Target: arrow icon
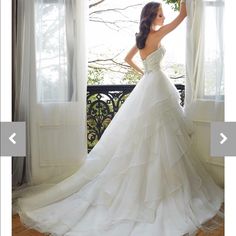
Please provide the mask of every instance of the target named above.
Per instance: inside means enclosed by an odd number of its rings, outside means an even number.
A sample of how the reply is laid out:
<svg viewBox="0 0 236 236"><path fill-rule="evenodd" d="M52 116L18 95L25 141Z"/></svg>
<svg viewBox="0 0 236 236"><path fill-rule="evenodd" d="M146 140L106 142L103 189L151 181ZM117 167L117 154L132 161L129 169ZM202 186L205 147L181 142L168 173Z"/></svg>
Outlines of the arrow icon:
<svg viewBox="0 0 236 236"><path fill-rule="evenodd" d="M220 144L223 144L228 138L222 133L220 133L221 137L223 138L220 142Z"/></svg>
<svg viewBox="0 0 236 236"><path fill-rule="evenodd" d="M16 141L13 139L16 135L16 133L13 133L9 138L10 141L14 144L16 144Z"/></svg>

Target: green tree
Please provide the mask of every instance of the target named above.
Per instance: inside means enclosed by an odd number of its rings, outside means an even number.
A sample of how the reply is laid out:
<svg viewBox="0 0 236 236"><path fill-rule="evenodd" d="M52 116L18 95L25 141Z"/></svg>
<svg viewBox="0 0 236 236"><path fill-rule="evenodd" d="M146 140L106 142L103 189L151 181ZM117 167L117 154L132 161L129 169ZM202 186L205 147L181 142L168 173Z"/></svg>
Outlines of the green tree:
<svg viewBox="0 0 236 236"><path fill-rule="evenodd" d="M125 83L123 84L137 84L141 77L141 75L137 73L134 69L130 68L125 74L122 81Z"/></svg>
<svg viewBox="0 0 236 236"><path fill-rule="evenodd" d="M179 2L181 1L177 0L162 0L167 4L171 6L171 7L174 11L178 11L180 6Z"/></svg>
<svg viewBox="0 0 236 236"><path fill-rule="evenodd" d="M88 73L88 85L98 85L102 84L104 77L104 69L96 68L89 68Z"/></svg>

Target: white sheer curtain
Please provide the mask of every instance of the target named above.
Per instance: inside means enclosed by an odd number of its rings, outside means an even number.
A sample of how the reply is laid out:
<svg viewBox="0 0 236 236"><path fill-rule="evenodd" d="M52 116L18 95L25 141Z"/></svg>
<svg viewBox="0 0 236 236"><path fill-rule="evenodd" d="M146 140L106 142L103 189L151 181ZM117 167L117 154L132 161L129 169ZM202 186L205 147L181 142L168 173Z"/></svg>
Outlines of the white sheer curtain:
<svg viewBox="0 0 236 236"><path fill-rule="evenodd" d="M35 65L35 52L34 15L34 1L16 0L13 3L14 24L13 39L13 76L13 117L14 121L26 121L26 131L27 141L26 146L27 148L26 153L26 157L13 157L12 174L12 180L13 186L18 186L25 182L29 182L31 179L31 159L32 155L31 150L31 117L32 107L35 102L35 80L36 76Z"/></svg>
<svg viewBox="0 0 236 236"><path fill-rule="evenodd" d="M37 99L38 103L60 102L64 102L68 100L67 66L66 48L65 19L65 7L64 0L59 0L52 2L44 0L35 0L35 20L36 42L36 50L37 72Z"/></svg>
<svg viewBox="0 0 236 236"><path fill-rule="evenodd" d="M224 119L224 58L223 35L223 22L224 0L186 0L188 16L187 24L186 73L187 75L186 86L185 111L192 119L197 120L219 121Z"/></svg>
<svg viewBox="0 0 236 236"><path fill-rule="evenodd" d="M22 2L25 14L31 15L27 19L24 14L16 16L20 18L19 23L24 20L30 27L22 25L18 29L22 35L16 48L22 52L22 66L18 58L15 64L19 63L20 70L26 66L26 75L22 74L20 79L16 73L16 90L22 92L16 95L16 109L20 112L26 111L18 106L18 101L24 99L23 104L28 110L29 119L26 125L30 127L30 140L29 145L31 152L31 156L29 168L32 175L30 179L32 184L37 184L45 182L57 182L69 175L79 168L87 155L86 114L87 67L86 48L86 26L88 10L86 1L66 0L36 0L32 1L20 0L17 6ZM22 86L28 81L31 87L27 86ZM26 52L30 54L26 59L25 55ZM30 28L33 33L28 33ZM25 31L22 32L22 27Z"/></svg>
<svg viewBox="0 0 236 236"><path fill-rule="evenodd" d="M71 0L58 0L54 1L50 0L36 0L35 20L36 22L37 68L37 87L38 101L41 103L52 103L72 101L78 100L77 93L77 84L76 71L75 44L76 40L75 35L76 31L75 30L76 22L75 1Z"/></svg>

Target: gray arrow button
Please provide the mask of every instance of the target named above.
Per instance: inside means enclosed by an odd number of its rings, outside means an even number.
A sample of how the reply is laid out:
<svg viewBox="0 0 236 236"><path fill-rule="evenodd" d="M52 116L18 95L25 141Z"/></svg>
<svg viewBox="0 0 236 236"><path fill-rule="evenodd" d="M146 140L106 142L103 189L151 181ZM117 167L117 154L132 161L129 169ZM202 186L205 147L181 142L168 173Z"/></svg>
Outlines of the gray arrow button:
<svg viewBox="0 0 236 236"><path fill-rule="evenodd" d="M212 122L211 125L211 156L236 156L236 122Z"/></svg>
<svg viewBox="0 0 236 236"><path fill-rule="evenodd" d="M27 155L26 154L26 127L25 122L1 122L1 145L0 152L1 156L14 156L18 157Z"/></svg>

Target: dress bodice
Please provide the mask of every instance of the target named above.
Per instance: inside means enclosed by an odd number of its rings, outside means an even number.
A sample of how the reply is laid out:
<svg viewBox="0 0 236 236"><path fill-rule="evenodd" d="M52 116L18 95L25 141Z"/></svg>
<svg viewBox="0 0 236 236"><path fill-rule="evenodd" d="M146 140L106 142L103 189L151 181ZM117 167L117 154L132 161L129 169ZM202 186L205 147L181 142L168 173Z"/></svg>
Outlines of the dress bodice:
<svg viewBox="0 0 236 236"><path fill-rule="evenodd" d="M166 51L164 47L162 46L159 47L159 48L147 56L147 58L143 60L143 63L145 72L150 72L156 70L160 70L161 68L161 62L164 56Z"/></svg>

